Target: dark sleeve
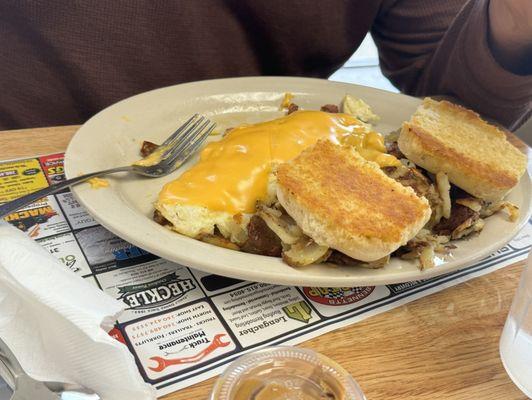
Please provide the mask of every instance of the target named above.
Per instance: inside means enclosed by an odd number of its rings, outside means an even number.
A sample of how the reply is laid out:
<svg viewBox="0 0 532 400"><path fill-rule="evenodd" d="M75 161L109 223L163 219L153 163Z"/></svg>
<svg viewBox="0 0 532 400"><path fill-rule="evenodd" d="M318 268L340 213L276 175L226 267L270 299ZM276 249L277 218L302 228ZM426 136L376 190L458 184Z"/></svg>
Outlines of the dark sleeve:
<svg viewBox="0 0 532 400"><path fill-rule="evenodd" d="M532 75L517 75L501 67L494 58L488 44L488 31L489 27L488 10L489 0L385 0L372 29L372 34L379 50L382 71L399 89L408 94L419 96L441 95L454 97L467 106L513 130L526 121L532 113Z"/></svg>

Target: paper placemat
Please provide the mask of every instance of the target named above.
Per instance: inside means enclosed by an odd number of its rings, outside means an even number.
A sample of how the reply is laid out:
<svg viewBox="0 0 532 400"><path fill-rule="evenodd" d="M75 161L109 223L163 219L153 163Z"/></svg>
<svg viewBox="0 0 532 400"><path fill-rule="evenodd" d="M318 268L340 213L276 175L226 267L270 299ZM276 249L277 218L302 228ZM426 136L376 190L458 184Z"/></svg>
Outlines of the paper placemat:
<svg viewBox="0 0 532 400"><path fill-rule="evenodd" d="M532 226L530 222L508 245L481 261L462 270L427 280L373 287L332 288L278 286L237 280L205 273L162 259L128 243L102 227L82 208L68 190L46 198L6 217L7 221L25 232L61 261L65 267L126 304L126 309L110 334L118 340L125 343L136 359L141 375L156 388L160 396L194 384L220 373L227 364L245 352L267 345L295 344L353 323L454 285L499 269L525 258L532 244ZM0 204L64 179L62 153L0 163Z"/></svg>

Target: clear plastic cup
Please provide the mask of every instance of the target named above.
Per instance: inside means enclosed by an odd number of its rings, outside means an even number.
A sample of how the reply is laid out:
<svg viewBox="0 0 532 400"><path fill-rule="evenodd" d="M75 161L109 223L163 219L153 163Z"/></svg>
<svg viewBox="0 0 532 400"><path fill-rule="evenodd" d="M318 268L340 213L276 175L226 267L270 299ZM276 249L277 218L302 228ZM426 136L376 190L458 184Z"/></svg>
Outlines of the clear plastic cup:
<svg viewBox="0 0 532 400"><path fill-rule="evenodd" d="M522 274L519 286L516 293L505 325L502 334L500 342L500 354L502 362L509 376L525 395L532 399L532 251L529 255L527 264Z"/></svg>
<svg viewBox="0 0 532 400"><path fill-rule="evenodd" d="M285 346L265 348L245 355L231 363L215 384L211 394L211 400L348 400L365 400L365 397L355 380L339 365L330 359L311 350Z"/></svg>

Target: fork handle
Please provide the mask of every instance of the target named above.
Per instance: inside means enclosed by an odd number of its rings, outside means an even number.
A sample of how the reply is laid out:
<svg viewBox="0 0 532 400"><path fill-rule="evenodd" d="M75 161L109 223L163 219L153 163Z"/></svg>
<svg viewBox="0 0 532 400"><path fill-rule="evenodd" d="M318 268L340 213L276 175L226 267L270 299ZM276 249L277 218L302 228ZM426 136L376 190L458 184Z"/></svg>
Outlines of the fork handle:
<svg viewBox="0 0 532 400"><path fill-rule="evenodd" d="M117 172L123 172L132 170L132 166L125 166L87 174L60 182L60 183L44 188L26 195L0 206L0 219L18 210L19 209L44 197L58 192L68 187L85 181L91 178Z"/></svg>

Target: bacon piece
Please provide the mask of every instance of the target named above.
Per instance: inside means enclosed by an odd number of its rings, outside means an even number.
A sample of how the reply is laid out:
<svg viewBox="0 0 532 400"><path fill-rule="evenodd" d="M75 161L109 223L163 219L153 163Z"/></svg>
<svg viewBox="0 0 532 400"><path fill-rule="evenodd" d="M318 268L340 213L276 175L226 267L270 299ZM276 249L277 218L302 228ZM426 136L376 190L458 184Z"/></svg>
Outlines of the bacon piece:
<svg viewBox="0 0 532 400"><path fill-rule="evenodd" d="M332 113L339 113L339 109L337 105L331 104L325 104L327 105L323 105L320 110L325 112Z"/></svg>
<svg viewBox="0 0 532 400"><path fill-rule="evenodd" d="M256 215L253 215L248 225L248 238L241 248L245 252L269 256L280 257L282 252L282 246L281 241L277 235L269 228L263 219Z"/></svg>
<svg viewBox="0 0 532 400"><path fill-rule="evenodd" d="M154 152L154 151L160 146L156 144L148 141L143 141L140 151L140 153L142 157L146 157Z"/></svg>
<svg viewBox="0 0 532 400"><path fill-rule="evenodd" d="M288 115L296 111L298 111L299 107L299 106L293 103L290 103L287 109L287 115Z"/></svg>

